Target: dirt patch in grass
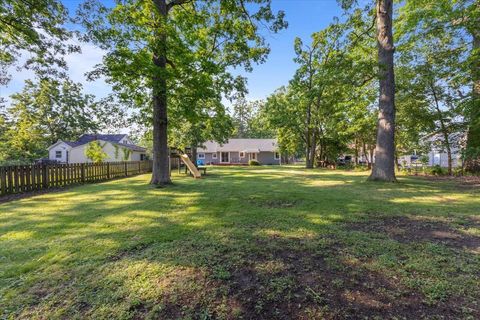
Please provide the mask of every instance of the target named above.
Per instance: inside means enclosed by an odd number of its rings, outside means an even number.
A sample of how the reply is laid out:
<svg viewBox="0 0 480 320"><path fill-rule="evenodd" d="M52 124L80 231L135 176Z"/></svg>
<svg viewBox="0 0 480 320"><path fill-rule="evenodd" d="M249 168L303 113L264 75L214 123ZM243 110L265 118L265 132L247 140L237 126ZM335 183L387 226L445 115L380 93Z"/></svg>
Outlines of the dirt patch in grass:
<svg viewBox="0 0 480 320"><path fill-rule="evenodd" d="M256 249L248 252L242 262L224 271L223 276L219 278L214 266L172 274L166 293L155 312L156 318L171 319L186 317L212 319L317 319L410 318L462 318L463 314L458 304L442 303L438 305L427 305L421 293L401 285L397 279L390 279L381 274L367 270L358 262L345 258L342 246L339 242L330 239L318 244L303 240L272 237L268 238L256 239Z"/></svg>
<svg viewBox="0 0 480 320"><path fill-rule="evenodd" d="M423 180L424 179L432 181L448 181L453 182L455 183L457 187L467 189L480 189L480 176L423 176Z"/></svg>
<svg viewBox="0 0 480 320"><path fill-rule="evenodd" d="M265 199L251 198L247 201L252 204L258 207L265 208L277 209L278 208L284 208L286 209L291 208L297 206L299 202L298 200L288 199Z"/></svg>
<svg viewBox="0 0 480 320"><path fill-rule="evenodd" d="M453 228L451 224L447 222L416 218L403 217L394 217L378 219L362 223L350 224L347 229L356 231L373 232L384 234L395 240L403 243L426 242L437 243L456 248L466 248L475 252L480 253L480 237L466 233L464 229L468 227L480 228L480 221L474 219L470 219L459 228Z"/></svg>

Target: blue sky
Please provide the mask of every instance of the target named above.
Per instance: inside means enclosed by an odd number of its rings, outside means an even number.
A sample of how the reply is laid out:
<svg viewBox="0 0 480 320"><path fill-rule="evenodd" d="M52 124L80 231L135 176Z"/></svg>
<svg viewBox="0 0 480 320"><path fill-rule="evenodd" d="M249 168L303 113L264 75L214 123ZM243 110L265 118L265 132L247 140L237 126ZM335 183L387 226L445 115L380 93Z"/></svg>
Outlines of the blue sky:
<svg viewBox="0 0 480 320"><path fill-rule="evenodd" d="M307 43L311 34L324 28L333 21L333 17L342 15L342 11L335 0L272 0L274 10L285 10L289 28L277 34L266 33L266 38L271 48L271 52L266 63L256 66L252 73L243 73L248 79L249 99L264 99L276 89L282 85L286 85L293 75L296 69L296 65L293 61L294 55L293 44L295 37L299 36ZM91 44L82 44L82 54L77 54L67 57L70 77L75 81L83 83L86 92L94 94L99 97L104 96L110 91L109 85L102 81L90 82L85 81L84 73L92 69L94 65L101 61L102 51ZM0 88L2 96L6 97L22 88L24 80L29 78L33 75L27 71L18 71L11 69L12 79L8 87ZM72 13L82 0L63 0Z"/></svg>

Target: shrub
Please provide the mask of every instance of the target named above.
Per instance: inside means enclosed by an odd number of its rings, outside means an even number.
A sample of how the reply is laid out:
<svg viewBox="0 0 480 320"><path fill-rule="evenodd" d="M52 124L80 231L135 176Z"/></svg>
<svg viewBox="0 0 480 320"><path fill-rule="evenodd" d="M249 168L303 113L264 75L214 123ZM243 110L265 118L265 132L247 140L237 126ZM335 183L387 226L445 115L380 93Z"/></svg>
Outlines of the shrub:
<svg viewBox="0 0 480 320"><path fill-rule="evenodd" d="M108 156L103 150L103 146L96 140L91 142L86 146L85 153L86 157L90 159L92 162L96 163L100 163L104 161Z"/></svg>
<svg viewBox="0 0 480 320"><path fill-rule="evenodd" d="M250 165L248 166L258 166L261 164L256 160L249 160L248 164Z"/></svg>
<svg viewBox="0 0 480 320"><path fill-rule="evenodd" d="M434 165L430 170L430 174L439 176L446 175L448 173L446 169L443 168L439 165Z"/></svg>

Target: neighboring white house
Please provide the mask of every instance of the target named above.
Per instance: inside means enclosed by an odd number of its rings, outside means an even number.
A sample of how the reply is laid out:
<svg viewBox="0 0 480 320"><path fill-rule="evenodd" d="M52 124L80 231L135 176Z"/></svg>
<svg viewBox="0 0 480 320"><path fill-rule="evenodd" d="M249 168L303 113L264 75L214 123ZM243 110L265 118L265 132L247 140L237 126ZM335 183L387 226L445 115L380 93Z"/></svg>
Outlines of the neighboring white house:
<svg viewBox="0 0 480 320"><path fill-rule="evenodd" d="M427 155L429 159L429 166L439 165L442 167L448 167L448 156L446 151L443 145L444 139L442 135L436 133L436 135L429 137L426 141L430 148L430 149ZM462 146L466 137L465 133L461 132L457 132L450 134L448 139L450 143L450 146L452 158L452 166L455 167L461 166L461 154Z"/></svg>
<svg viewBox="0 0 480 320"><path fill-rule="evenodd" d="M135 161L146 160L146 149L142 147L135 145L126 134L84 134L76 142L68 141L64 141L60 140L48 148L49 154L49 159L64 163L84 163L93 162L85 156L85 151L88 144L93 141L98 141L103 150L107 154L107 158L103 161L111 162L118 161Z"/></svg>
<svg viewBox="0 0 480 320"><path fill-rule="evenodd" d="M433 166L438 165L445 168L448 167L448 155L444 145L444 137L440 134L436 134L425 137L423 144L427 147L428 151L425 155L428 157L428 161L427 166ZM466 133L461 132L450 133L449 138L452 160L452 167L458 167L462 165L461 160L461 155L462 147L465 143ZM401 165L405 165L406 167L410 167L414 161L418 162L422 155L405 155L400 157L399 161Z"/></svg>

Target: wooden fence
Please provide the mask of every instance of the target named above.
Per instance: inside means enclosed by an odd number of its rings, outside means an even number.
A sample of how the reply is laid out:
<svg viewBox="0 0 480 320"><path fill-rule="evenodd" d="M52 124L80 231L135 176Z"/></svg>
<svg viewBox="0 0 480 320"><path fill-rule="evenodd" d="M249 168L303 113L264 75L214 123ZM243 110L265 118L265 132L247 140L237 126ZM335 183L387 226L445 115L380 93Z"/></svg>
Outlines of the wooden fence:
<svg viewBox="0 0 480 320"><path fill-rule="evenodd" d="M0 195L12 194L61 187L76 184L91 183L135 175L150 172L152 171L152 161L133 161L131 162L108 162L95 164L93 163L71 164L28 165L8 166L0 167Z"/></svg>

